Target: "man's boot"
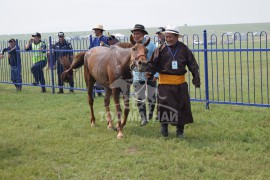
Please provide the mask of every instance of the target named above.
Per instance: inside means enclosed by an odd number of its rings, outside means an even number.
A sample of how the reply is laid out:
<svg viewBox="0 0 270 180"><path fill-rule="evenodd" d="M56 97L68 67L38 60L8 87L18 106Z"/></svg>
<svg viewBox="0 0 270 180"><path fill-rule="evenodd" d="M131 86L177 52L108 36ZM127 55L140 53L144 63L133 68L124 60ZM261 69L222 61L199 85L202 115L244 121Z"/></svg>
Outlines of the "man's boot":
<svg viewBox="0 0 270 180"><path fill-rule="evenodd" d="M185 138L184 133L184 126L186 125L182 124L184 125L177 125L176 128L176 137L181 139L184 138Z"/></svg>
<svg viewBox="0 0 270 180"><path fill-rule="evenodd" d="M62 87L61 89L60 87L59 92L56 93L58 94L63 94L64 93Z"/></svg>
<svg viewBox="0 0 270 180"><path fill-rule="evenodd" d="M161 133L163 136L164 137L168 137L168 133L169 135L168 130L168 124L162 123L161 124Z"/></svg>
<svg viewBox="0 0 270 180"><path fill-rule="evenodd" d="M44 87L42 87L41 90L42 93L46 93L46 88Z"/></svg>

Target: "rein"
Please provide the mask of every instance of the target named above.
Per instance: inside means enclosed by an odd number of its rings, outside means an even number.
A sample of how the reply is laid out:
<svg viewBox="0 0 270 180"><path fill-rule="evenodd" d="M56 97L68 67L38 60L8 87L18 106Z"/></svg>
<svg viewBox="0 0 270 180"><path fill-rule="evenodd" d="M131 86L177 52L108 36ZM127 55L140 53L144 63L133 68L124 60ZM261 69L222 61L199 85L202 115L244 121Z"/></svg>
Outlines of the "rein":
<svg viewBox="0 0 270 180"><path fill-rule="evenodd" d="M147 95L144 100L140 100L135 98L134 97L146 86L147 82L146 80L144 84L139 91L136 91L138 92L134 94L131 98L136 101L139 102L145 102L147 98Z"/></svg>

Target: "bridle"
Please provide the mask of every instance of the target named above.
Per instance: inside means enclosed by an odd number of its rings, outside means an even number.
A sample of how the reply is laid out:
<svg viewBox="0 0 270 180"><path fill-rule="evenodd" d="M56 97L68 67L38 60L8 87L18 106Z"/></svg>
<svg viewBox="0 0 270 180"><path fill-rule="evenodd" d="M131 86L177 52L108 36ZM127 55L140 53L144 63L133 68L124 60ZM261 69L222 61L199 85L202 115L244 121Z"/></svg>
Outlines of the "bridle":
<svg viewBox="0 0 270 180"><path fill-rule="evenodd" d="M135 63L136 60L139 60L140 57L144 57L147 58L145 54L140 54L135 57L131 54L131 58L130 59L131 61L130 66L131 71L132 69L133 71L134 67L132 67Z"/></svg>

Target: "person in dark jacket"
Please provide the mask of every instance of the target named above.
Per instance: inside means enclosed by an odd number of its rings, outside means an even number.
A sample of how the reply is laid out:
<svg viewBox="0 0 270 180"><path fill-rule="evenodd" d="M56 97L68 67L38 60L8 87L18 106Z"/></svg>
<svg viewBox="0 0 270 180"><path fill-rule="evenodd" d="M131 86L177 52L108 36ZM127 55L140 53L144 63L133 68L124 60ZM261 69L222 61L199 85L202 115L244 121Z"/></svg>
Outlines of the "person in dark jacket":
<svg viewBox="0 0 270 180"><path fill-rule="evenodd" d="M193 119L190 103L190 98L188 92L188 85L185 80L186 68L187 66L189 70L192 73L193 79L192 81L196 88L200 87L199 67L192 53L187 46L178 40L180 35L178 30L175 26L167 25L165 32L165 36L166 42L156 49L147 67L146 77L148 78L152 76L157 72L159 73L158 92L158 118L161 124L161 134L165 137L167 137L169 133L168 130L168 124L175 125L176 127L176 136L180 138L184 138L184 128L185 124L192 123Z"/></svg>
<svg viewBox="0 0 270 180"><path fill-rule="evenodd" d="M2 59L5 52L9 53L8 54L8 60L10 67L11 71L11 80L14 84L16 88L16 90L21 90L22 88L22 84L21 86L22 81L21 72L21 57L19 52L17 52L15 51L20 49L20 48L16 46L16 42L13 38L8 41L9 42L9 46L8 47L3 49L0 55L0 59Z"/></svg>
<svg viewBox="0 0 270 180"><path fill-rule="evenodd" d="M54 51L54 59L56 62L57 66L58 82L58 86L63 86L64 83L63 82L61 78L61 74L62 74L64 70L63 66L60 61L60 58L63 56L69 56L71 60L72 58L73 60L73 51L70 51L71 50L73 50L71 43L67 42L64 37L65 37L63 32L59 32L58 35L59 40L58 42L54 44L53 49L57 51ZM73 88L74 86L74 82L73 77L69 83L70 87ZM63 88L59 88L59 90L58 94L60 94L64 93ZM71 94L72 93L74 92L73 89L70 89ZM64 51L67 50L68 50L68 51Z"/></svg>

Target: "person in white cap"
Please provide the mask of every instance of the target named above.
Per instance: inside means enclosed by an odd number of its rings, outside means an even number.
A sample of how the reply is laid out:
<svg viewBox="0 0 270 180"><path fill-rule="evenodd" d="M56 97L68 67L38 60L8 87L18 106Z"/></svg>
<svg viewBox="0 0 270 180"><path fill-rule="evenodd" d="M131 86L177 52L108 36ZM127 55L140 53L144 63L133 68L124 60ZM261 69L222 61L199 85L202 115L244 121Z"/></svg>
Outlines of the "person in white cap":
<svg viewBox="0 0 270 180"><path fill-rule="evenodd" d="M165 43L155 50L150 62L148 63L146 75L147 78L151 77L157 72L159 73L158 92L158 118L161 124L161 134L165 137L169 136L168 128L168 124L175 125L176 127L176 136L179 138L184 138L184 126L189 123L193 123L193 120L190 103L190 98L188 92L188 85L186 81L185 82L186 66L187 66L193 77L192 81L196 88L200 87L199 67L195 59L193 54L186 45L177 40L181 36L176 26L168 25L165 30Z"/></svg>
<svg viewBox="0 0 270 180"><path fill-rule="evenodd" d="M102 25L97 25L92 29L94 32L94 33L96 36L90 44L89 49L90 49L94 47L99 46L103 44L109 45L108 42L108 37L104 36L103 33L106 30L104 30ZM98 90L98 96L102 96L101 90L104 88L96 83L95 86L95 90Z"/></svg>
<svg viewBox="0 0 270 180"><path fill-rule="evenodd" d="M90 49L94 47L102 45L100 44L102 43L109 45L108 44L108 37L104 36L103 33L106 30L104 30L102 25L97 25L91 30L93 30L96 37L93 40L90 45L89 49Z"/></svg>

